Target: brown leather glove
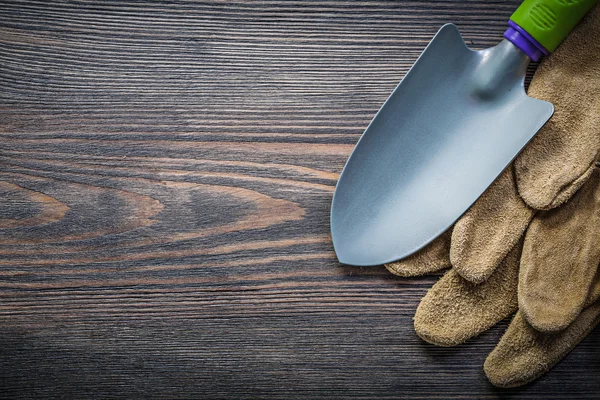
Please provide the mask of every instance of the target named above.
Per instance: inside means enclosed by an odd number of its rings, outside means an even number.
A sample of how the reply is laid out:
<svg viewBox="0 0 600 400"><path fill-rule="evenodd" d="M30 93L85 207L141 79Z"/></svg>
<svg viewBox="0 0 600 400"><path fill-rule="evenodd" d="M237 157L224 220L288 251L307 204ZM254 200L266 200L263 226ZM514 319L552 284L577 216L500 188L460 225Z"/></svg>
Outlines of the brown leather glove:
<svg viewBox="0 0 600 400"><path fill-rule="evenodd" d="M514 162L456 224L453 229L412 257L386 266L391 272L404 276L414 276L453 266L428 293L417 310L414 323L418 334L426 340L439 345L456 345L478 334L520 309L504 337L485 363L485 370L493 384L504 386L517 386L536 378L548 370L585 336L598 321L596 273L600 257L600 173L594 168L600 146L600 44L600 7L595 7L554 54L545 60L536 73L529 91L531 96L550 101L555 105L555 115ZM572 196L571 200L555 210L550 210L564 203Z"/></svg>

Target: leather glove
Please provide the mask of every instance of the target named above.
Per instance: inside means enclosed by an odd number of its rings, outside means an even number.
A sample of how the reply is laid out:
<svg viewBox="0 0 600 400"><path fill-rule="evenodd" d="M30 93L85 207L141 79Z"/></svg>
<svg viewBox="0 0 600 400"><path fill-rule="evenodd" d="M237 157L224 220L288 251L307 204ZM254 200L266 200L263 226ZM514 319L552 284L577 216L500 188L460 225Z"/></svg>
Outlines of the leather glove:
<svg viewBox="0 0 600 400"><path fill-rule="evenodd" d="M416 332L426 340L439 345L456 345L478 334L520 309L505 336L486 362L486 372L492 383L503 386L515 386L536 378L550 368L584 337L597 321L595 310L595 276L600 257L598 235L597 173L594 168L600 145L600 64L600 9L595 7L554 54L543 61L532 82L529 95L555 103L555 115L515 161L457 223L452 230L412 257L386 266L391 272L404 276L424 274L452 265L453 269L446 274L423 299L415 317ZM570 202L554 211L546 211L565 203L575 192L579 193ZM517 339L525 339L530 351L524 351ZM525 354L520 359L510 355ZM585 188L577 191L589 180Z"/></svg>

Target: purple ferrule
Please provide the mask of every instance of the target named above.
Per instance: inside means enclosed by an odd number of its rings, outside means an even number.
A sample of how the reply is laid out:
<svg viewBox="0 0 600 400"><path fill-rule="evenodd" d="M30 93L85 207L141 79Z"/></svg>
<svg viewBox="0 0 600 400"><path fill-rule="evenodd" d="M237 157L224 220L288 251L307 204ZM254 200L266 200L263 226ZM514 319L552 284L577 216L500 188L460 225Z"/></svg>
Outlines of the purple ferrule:
<svg viewBox="0 0 600 400"><path fill-rule="evenodd" d="M541 44L522 28L510 19L508 22L509 28L504 32L504 37L521 50L535 62L539 61L543 55L548 55L550 52L544 48Z"/></svg>

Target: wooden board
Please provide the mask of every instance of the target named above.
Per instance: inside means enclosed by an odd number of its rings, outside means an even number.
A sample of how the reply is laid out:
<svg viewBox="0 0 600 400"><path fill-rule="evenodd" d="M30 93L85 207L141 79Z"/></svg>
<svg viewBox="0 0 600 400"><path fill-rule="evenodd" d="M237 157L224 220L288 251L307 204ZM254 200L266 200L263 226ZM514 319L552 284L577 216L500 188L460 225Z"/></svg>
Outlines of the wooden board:
<svg viewBox="0 0 600 400"><path fill-rule="evenodd" d="M474 49L495 45L519 0L473 1L157 1L10 1L0 2L0 398L343 398L535 398L594 398L600 391L600 336L597 330L548 375L526 388L509 391L493 389L480 366L506 327L506 322L465 345L447 350L427 345L414 334L411 319L420 298L437 278L399 279L380 268L351 268L337 264L329 236L329 205L338 174L361 132L440 25L453 20Z"/></svg>

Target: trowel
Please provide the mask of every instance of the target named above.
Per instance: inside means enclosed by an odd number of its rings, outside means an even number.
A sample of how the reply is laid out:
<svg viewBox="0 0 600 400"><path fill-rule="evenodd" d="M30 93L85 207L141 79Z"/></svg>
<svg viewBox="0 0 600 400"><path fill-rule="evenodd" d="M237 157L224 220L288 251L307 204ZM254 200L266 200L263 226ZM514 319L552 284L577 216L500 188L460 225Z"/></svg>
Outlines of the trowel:
<svg viewBox="0 0 600 400"><path fill-rule="evenodd" d="M331 232L336 255L341 263L359 266L377 265L402 259L418 251L448 229L477 199L501 173L553 114L553 104L526 96L524 80L528 64L553 51L597 0L525 0L511 17L503 40L494 47L477 51L468 48L455 25L447 24L440 29L373 119L357 143L340 176L333 198L331 212Z"/></svg>

